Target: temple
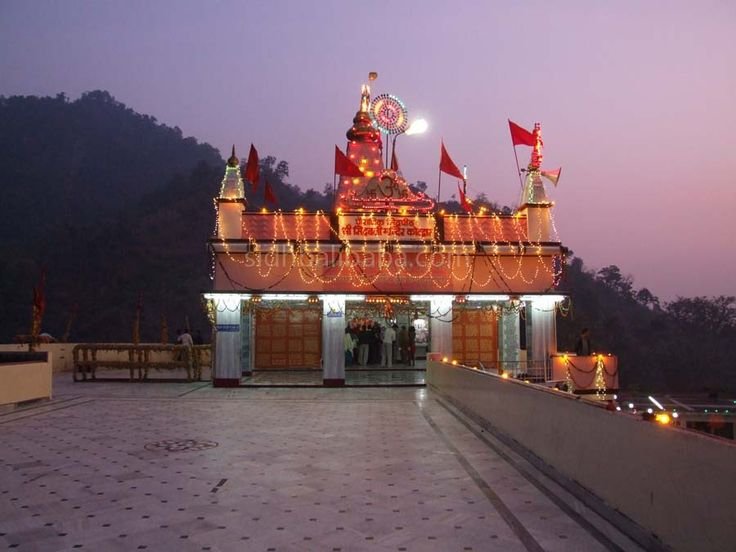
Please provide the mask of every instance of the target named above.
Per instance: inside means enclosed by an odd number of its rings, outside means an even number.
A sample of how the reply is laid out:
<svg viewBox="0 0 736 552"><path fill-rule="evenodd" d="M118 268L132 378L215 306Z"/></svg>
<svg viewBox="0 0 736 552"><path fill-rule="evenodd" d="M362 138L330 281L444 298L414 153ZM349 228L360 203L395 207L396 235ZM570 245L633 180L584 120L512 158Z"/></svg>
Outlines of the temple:
<svg viewBox="0 0 736 552"><path fill-rule="evenodd" d="M216 206L216 233L209 242L213 257L213 290L204 295L216 329L214 380L215 386L236 386L254 371L297 368L321 370L323 385L338 386L345 384L344 333L351 322L369 319L415 327L417 356L451 359L460 363L543 380L551 380L557 351L555 323L558 304L566 298L557 290L564 264L566 251L555 231L552 202L548 201L543 182L541 129L537 123L533 132L534 142L518 209L509 215L482 211L447 215L430 196L412 190L398 170L386 161L390 135L406 131L406 112L393 96L382 95L380 108L389 122L382 125L371 111L378 97L371 101L369 86L363 85L358 110L347 133L346 169L340 172L332 212L269 212L249 210L235 150L229 160Z"/></svg>

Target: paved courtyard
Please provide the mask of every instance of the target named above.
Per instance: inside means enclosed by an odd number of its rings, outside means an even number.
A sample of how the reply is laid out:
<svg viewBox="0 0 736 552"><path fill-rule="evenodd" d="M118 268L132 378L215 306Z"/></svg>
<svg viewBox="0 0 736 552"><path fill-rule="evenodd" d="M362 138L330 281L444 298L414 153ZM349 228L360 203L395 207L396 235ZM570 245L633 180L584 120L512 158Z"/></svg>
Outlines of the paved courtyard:
<svg viewBox="0 0 736 552"><path fill-rule="evenodd" d="M212 389L208 383L72 383L66 374L55 379L55 400L0 414L0 549L27 551L85 550L104 551L439 551L566 551L639 550L634 544L486 432L481 430L428 390L419 388L285 389Z"/></svg>

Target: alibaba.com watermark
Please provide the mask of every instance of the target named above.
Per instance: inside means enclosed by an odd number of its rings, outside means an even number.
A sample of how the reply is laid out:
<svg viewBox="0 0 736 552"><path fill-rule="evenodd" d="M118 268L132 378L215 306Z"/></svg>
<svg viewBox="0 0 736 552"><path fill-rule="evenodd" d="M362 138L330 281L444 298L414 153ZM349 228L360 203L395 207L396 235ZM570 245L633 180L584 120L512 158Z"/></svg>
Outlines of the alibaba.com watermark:
<svg viewBox="0 0 736 552"><path fill-rule="evenodd" d="M309 252L301 251L290 254L286 254L279 252L263 252L246 254L242 264L245 268L287 268L300 267L325 270L349 267L364 269L411 269L450 268L453 264L453 255L441 252L405 252L401 251L385 252L372 252L350 251L333 252L315 251Z"/></svg>

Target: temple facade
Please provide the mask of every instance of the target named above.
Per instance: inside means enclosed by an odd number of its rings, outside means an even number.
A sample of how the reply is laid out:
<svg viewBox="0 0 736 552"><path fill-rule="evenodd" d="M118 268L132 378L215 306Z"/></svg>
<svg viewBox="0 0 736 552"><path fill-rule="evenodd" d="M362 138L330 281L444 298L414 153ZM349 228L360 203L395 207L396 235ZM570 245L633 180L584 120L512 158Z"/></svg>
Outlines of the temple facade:
<svg viewBox="0 0 736 552"><path fill-rule="evenodd" d="M370 88L363 86L358 110L347 133L346 158L360 171L339 178L332 212L270 212L249 210L236 152L228 161L219 196L215 199L217 224L211 241L213 290L205 295L215 326L214 386L239 386L242 377L255 371L299 368L321 370L324 385L340 386L345 382L344 336L346 327L366 320L415 327L417 356L430 355L515 374L548 374L552 355L557 352L555 318L558 303L565 298L557 290L566 254L553 225L553 203L547 199L542 178L541 129L535 126L532 158L527 168L520 207L509 215L472 209L468 214L447 214L436 206L435 199L411 189L400 173L384 162L384 144L389 143L370 115Z"/></svg>

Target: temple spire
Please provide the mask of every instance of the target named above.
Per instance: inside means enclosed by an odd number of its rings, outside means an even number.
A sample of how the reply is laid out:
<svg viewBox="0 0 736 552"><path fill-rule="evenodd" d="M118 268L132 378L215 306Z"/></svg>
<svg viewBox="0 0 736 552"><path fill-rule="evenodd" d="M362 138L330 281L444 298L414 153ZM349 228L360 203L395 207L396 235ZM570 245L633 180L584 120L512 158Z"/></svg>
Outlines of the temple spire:
<svg viewBox="0 0 736 552"><path fill-rule="evenodd" d="M361 88L361 92L360 107L353 120L353 124L346 134L347 138L352 142L374 143L381 144L380 131L376 128L371 120L369 113L370 99L370 87L364 83Z"/></svg>
<svg viewBox="0 0 736 552"><path fill-rule="evenodd" d="M543 142L541 132L541 125L538 121L534 126L532 133L534 139L534 143L529 164L527 168L527 172L522 193L521 204L540 204L549 202L541 176L541 167L543 159Z"/></svg>
<svg viewBox="0 0 736 552"><path fill-rule="evenodd" d="M367 113L369 108L370 102L370 88L368 84L363 84L361 90L361 94L360 107L359 111Z"/></svg>
<svg viewBox="0 0 736 552"><path fill-rule="evenodd" d="M233 144L231 155L227 162L226 167L225 174L221 184L219 197L223 199L245 199L245 189L241 174L240 163L235 151L235 147Z"/></svg>
<svg viewBox="0 0 736 552"><path fill-rule="evenodd" d="M237 156L236 157L235 147L234 143L232 147L232 152L230 157L227 162L228 166L233 167L238 167L239 165L239 160Z"/></svg>

